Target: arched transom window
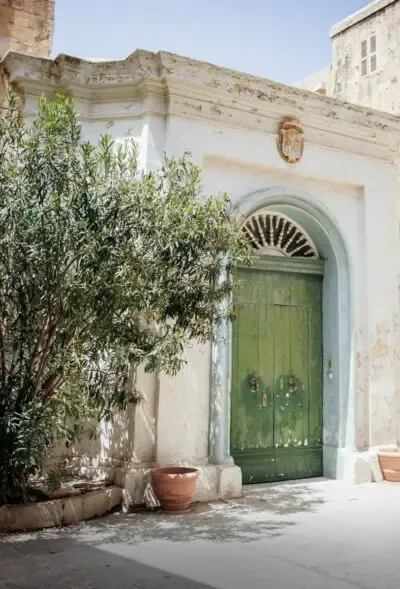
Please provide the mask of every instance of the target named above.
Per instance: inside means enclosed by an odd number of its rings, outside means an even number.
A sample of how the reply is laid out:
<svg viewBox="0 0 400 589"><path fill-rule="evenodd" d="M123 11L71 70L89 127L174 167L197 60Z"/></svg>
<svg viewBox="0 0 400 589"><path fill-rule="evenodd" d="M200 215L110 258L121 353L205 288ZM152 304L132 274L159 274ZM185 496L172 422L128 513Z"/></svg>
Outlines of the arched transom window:
<svg viewBox="0 0 400 589"><path fill-rule="evenodd" d="M296 258L305 258L318 259L319 257L317 250L311 239L303 229L288 217L279 213L271 211L266 211L253 214L247 219L243 225L242 229L248 237L254 249L259 254L263 254Z"/></svg>

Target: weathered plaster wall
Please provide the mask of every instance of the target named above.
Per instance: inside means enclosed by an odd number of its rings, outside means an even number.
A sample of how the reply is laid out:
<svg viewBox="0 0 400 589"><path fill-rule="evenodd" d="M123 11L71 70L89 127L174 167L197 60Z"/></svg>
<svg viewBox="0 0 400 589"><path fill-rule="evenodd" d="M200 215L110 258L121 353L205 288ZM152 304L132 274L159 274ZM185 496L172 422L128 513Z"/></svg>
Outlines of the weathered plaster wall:
<svg viewBox="0 0 400 589"><path fill-rule="evenodd" d="M210 346L190 344L184 353L187 364L177 376L173 378L160 374L160 383L157 422L157 437L156 458L158 463L162 464L181 463L185 462L202 464L207 461L208 455L209 400L210 392Z"/></svg>
<svg viewBox="0 0 400 589"><path fill-rule="evenodd" d="M234 205L256 197L250 195L266 192L277 195L276 207L288 207L281 194L289 194L322 212L318 218L297 210L298 219L312 235L332 269L324 287L328 292L343 289L336 245L327 241L324 219L329 220L343 240L350 277L349 301L333 298L325 314L325 342L339 342L338 333L349 330L350 346L345 359L337 343L324 351L324 367L331 356L335 366L349 366L348 381L335 371L332 383L325 380L325 441L329 473L353 480L368 479L369 473L357 474L358 453L374 445L393 443L399 436L398 286L399 266L398 219L399 188L396 169L400 136L399 119L221 68L166 53L137 52L122 62L91 63L61 55L55 62L10 54L3 64L11 80L23 86L26 112L33 113L39 93L52 93L57 86L76 97L86 137L95 142L106 131L118 142L133 136L140 149L140 161L144 170L159 167L165 150L171 156L190 151L195 162L203 167L202 182L206 192L229 191ZM215 496L216 488L237 489L237 473L226 458L227 472L219 465L209 465L209 432L229 431L229 417L209 427L213 412L211 361L211 347L188 347L186 367L174 380L163 375L138 375L138 385L146 398L133 414L118 419L113 431L101 429L99 439L72 449L70 455L110 468L128 469L130 490L136 498L137 472L156 463L187 462L203 465L203 497ZM280 158L276 145L277 131L282 117L296 116L305 130L305 153L300 163L291 167ZM340 448L353 457L341 471L336 463ZM341 325L335 321L338 316L348 318Z"/></svg>
<svg viewBox="0 0 400 589"><path fill-rule="evenodd" d="M360 330L356 342L359 361L356 378L357 394L357 418L356 445L359 450L365 450L372 443L388 443L395 438L393 399L388 391L394 391L392 364L395 347L380 340L394 335L393 328L387 333L381 329L375 315L386 315L385 323L394 322L397 311L397 303L394 299L396 278L396 261L389 251L396 251L397 247L394 237L396 233L396 222L394 212L396 201L396 187L392 179L386 179L387 170L380 165L372 170L371 163L367 168L361 158L353 157L344 158L338 153L329 155L329 163L324 163L324 154L311 146L309 155L313 160L310 176L301 173L302 164L295 170L279 171L257 162L265 151L258 146L257 137L246 142L246 166L243 155L235 157L231 152L230 159L222 160L224 140L212 149L211 138L202 142L218 156L214 158L208 156L203 164L206 190L217 190L220 185L229 192L234 202L251 192L269 187L277 187L307 193L310 199L328 209L346 241L353 275L353 302L355 310L355 334ZM329 445L337 446L343 443L346 428L343 419L346 414L345 407L339 415L340 406L332 399L331 410L326 412L325 429L325 442ZM246 138L239 137L234 141L230 130L225 130L226 146L242 146ZM367 235L373 234L374 238L386 242L378 251L369 245ZM365 379L365 369L369 373L370 387L375 381L375 374L379 384L376 392L366 390ZM375 197L379 193L387 200L377 219L377 212L369 212L370 207L382 206L382 200ZM332 175L336 162L342 161L340 175ZM329 393L335 397L339 395L338 389ZM365 340L362 334L370 331L370 336ZM347 181L353 176L351 182L340 182L345 176ZM379 265L374 261L377 254L380 260ZM374 406L369 409L370 395ZM386 230L391 227L390 240ZM378 301L385 300L384 309ZM369 369L369 350L372 355ZM370 424L370 419L373 414L374 422ZM381 260L387 256L387 262Z"/></svg>
<svg viewBox="0 0 400 589"><path fill-rule="evenodd" d="M397 435L394 363L397 336L395 325L397 313L397 261L391 252L398 252L396 210L398 187L391 163L364 157L369 148L354 142L343 130L329 140L334 142L334 149L316 144L315 125L306 126L307 148L301 163L293 169L281 162L276 149L275 136L268 127L269 122L252 106L253 117L232 112L229 107L207 103L200 105L196 99L189 100L174 96L169 108L185 111L169 118L167 130L168 153L179 154L188 149L203 168L203 184L206 191L228 190L234 203L256 190L276 187L306 193L310 200L323 206L335 221L347 245L352 279L351 302L354 308L354 325L352 331L352 352L351 367L354 374L354 408L349 409L349 396L339 390L338 385L326 383L325 444L333 448L347 446L349 436L356 450L363 451L372 445L393 443ZM333 132L336 116L335 111L327 102L323 114L326 118L326 124ZM340 350L331 350L335 367ZM330 326L328 317L326 330L343 329L339 326ZM381 329L380 324L392 325L388 332ZM304 122L310 116L305 103ZM376 207L384 208L379 214ZM211 121L208 112L214 113ZM355 423L349 425L354 415Z"/></svg>

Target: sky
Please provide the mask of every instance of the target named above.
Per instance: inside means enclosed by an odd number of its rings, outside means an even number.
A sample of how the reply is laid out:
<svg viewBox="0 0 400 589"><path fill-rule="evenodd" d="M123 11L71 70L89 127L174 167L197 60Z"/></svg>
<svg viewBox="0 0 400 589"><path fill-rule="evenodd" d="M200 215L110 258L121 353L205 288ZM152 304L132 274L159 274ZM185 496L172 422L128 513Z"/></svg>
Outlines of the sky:
<svg viewBox="0 0 400 589"><path fill-rule="evenodd" d="M164 50L284 83L294 83L330 63L330 49L329 30L334 24L368 4L369 0L203 0L199 1L183 0L56 0L56 19L53 56L63 53L86 58L125 58L137 48L155 51Z"/></svg>

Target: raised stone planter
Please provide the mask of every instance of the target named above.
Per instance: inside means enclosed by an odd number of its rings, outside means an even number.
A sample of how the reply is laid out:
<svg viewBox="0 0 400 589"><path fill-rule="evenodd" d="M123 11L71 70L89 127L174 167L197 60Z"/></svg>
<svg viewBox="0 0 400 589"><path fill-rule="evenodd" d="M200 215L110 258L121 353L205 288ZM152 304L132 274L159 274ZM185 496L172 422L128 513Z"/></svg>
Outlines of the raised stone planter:
<svg viewBox="0 0 400 589"><path fill-rule="evenodd" d="M59 527L98 517L110 511L121 503L122 488L114 486L110 486L92 491L67 497L29 504L21 505L7 505L0 508L0 532L36 531L44 528Z"/></svg>

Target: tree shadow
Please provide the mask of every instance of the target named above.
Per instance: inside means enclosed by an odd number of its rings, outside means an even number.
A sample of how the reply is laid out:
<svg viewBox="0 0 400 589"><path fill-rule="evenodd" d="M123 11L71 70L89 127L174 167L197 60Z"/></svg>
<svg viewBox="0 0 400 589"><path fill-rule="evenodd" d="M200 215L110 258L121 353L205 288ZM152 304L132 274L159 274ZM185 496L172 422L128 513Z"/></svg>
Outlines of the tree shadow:
<svg viewBox="0 0 400 589"><path fill-rule="evenodd" d="M134 546L148 542L161 540L180 543L203 541L218 543L231 543L235 542L246 543L268 538L272 539L281 536L287 527L294 526L296 522L278 518L258 505L239 505L233 502L221 502L217 503L195 505L189 513L178 515L166 514L158 510L145 510L127 514L117 513L59 530L52 529L34 533L9 536L2 541L6 543L14 543L63 537L73 539L92 546L116 543L121 543Z"/></svg>
<svg viewBox="0 0 400 589"><path fill-rule="evenodd" d="M133 546L153 541L182 542L188 543L200 541L219 543L245 543L280 537L284 534L286 529L296 525L296 521L282 516L292 515L300 513L314 513L326 501L320 492L306 484L258 487L252 489L246 488L243 498L226 501L194 504L190 512L183 514L167 514L159 510L139 509L132 513L125 514L118 511L101 518L85 522L59 530L52 529L30 534L21 534L5 537L3 543L12 543L62 538L74 540L93 546L108 544L124 544Z"/></svg>
<svg viewBox="0 0 400 589"><path fill-rule="evenodd" d="M200 541L219 543L231 543L235 542L246 543L268 538L275 538L282 535L285 528L296 524L292 521L285 521L263 516L252 508L237 510L235 505L215 504L211 506L206 505L196 506L190 514L180 515L167 515L160 512L156 512L149 514L131 514L100 521L92 522L90 529L82 529L83 535L88 538L88 533L97 542L101 535L101 542L122 542L130 544L136 544L159 540L190 543Z"/></svg>
<svg viewBox="0 0 400 589"><path fill-rule="evenodd" d="M318 487L314 488L308 481L300 484L286 484L246 487L242 498L212 503L200 503L193 505L191 513L179 516L167 515L160 512L137 513L134 521L127 519L115 524L119 532L126 528L129 543L145 542L157 539L165 539L175 542L188 542L202 540L216 542L250 542L268 538L274 538L282 536L286 528L296 525L297 522L283 517L301 513L315 513L326 501L323 493ZM101 527L108 522L104 520L91 523ZM134 535L130 528L134 523Z"/></svg>
<svg viewBox="0 0 400 589"><path fill-rule="evenodd" d="M122 411L115 411L112 420L108 422L103 420L98 423L95 419L81 424L82 430L75 443L67 446L65 440L59 440L55 445L43 468L44 473L54 471L70 477L92 479L102 479L111 482L115 482L119 474L125 472L130 465L141 465L154 460L155 446L155 434L156 426L154 421L155 409L155 390L157 382L156 373L144 374L144 370L138 369L136 388L142 399L135 405L131 405ZM140 439L138 445L141 451L139 456L135 450L135 432L140 425Z"/></svg>
<svg viewBox="0 0 400 589"><path fill-rule="evenodd" d="M310 488L307 484L297 485L280 485L274 486L268 486L251 489L248 486L245 490L244 497L236 501L238 506L252 505L254 509L257 509L262 511L266 510L274 514L283 515L308 512L315 513L319 507L325 503L325 497L315 489Z"/></svg>

